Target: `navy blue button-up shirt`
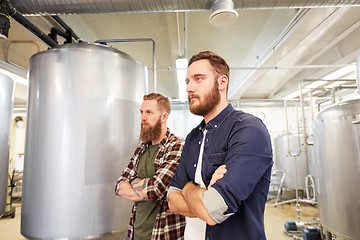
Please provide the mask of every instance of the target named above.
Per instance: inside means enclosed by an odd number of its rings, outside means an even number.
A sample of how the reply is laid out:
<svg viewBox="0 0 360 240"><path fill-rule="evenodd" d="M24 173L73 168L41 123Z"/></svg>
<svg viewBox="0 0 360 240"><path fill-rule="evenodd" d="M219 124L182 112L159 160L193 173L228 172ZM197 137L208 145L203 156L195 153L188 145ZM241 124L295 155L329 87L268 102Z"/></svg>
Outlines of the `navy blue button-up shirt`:
<svg viewBox="0 0 360 240"><path fill-rule="evenodd" d="M271 173L271 168L273 164L272 157L272 150L270 137L266 128L262 121L250 114L236 110L229 104L223 111L205 125L204 121L190 132L186 138L180 162L175 175L169 185L174 188L182 189L188 181L194 181L196 168L203 136L202 128L206 127L207 131L205 139L201 173L204 184L208 186L210 182L212 175L219 166L226 164L227 171L222 179L219 180L211 186L220 194L228 209L223 214L226 220L213 226L206 225L206 239L220 240L222 239L226 240L230 239L259 240L266 239L264 228L264 213L270 181Z"/></svg>

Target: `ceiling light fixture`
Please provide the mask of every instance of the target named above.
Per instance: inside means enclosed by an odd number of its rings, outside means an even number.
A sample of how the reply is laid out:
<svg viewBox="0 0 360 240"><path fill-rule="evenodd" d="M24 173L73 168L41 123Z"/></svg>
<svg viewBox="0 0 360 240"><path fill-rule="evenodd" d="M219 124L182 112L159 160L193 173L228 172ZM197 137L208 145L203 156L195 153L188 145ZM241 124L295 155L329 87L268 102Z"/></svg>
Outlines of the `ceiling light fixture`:
<svg viewBox="0 0 360 240"><path fill-rule="evenodd" d="M317 81L315 81L306 86L306 88L311 89L317 88L321 86L326 84L327 82L328 81L319 80Z"/></svg>
<svg viewBox="0 0 360 240"><path fill-rule="evenodd" d="M324 80L332 80L344 78L346 75L346 78L349 78L348 74L352 74L352 77L355 76L356 65L353 63L351 63L351 65L343 67L335 71L334 71L327 75L321 78Z"/></svg>
<svg viewBox="0 0 360 240"><path fill-rule="evenodd" d="M209 18L209 20L210 24L216 27L224 27L228 26L232 24L237 20L238 16L238 14L236 10L234 10L234 4L232 0L213 0L212 3L211 8L212 12Z"/></svg>
<svg viewBox="0 0 360 240"><path fill-rule="evenodd" d="M287 100L290 100L296 98L300 96L300 90L296 90L296 91L289 94L285 96L286 101ZM311 91L310 89L303 89L302 94L305 94Z"/></svg>
<svg viewBox="0 0 360 240"><path fill-rule="evenodd" d="M186 84L185 82L186 78L186 74L188 62L187 58L179 58L177 59L176 60L176 67L178 86L178 92L179 100L184 103L187 97L186 88Z"/></svg>

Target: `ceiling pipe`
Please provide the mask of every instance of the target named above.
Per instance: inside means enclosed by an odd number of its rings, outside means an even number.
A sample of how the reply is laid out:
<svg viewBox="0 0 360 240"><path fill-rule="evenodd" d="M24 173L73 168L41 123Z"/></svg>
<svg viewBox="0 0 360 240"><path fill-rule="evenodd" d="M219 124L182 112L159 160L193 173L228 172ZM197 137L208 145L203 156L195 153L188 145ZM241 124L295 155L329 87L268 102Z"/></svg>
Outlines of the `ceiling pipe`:
<svg viewBox="0 0 360 240"><path fill-rule="evenodd" d="M46 44L51 48L59 46L58 45L58 43L50 37L43 32L28 20L21 14L19 13L15 10L15 11L12 15L11 13L11 17L22 25L38 37Z"/></svg>
<svg viewBox="0 0 360 240"><path fill-rule="evenodd" d="M137 12L165 12L211 10L213 0L139 0L125 1L103 0L100 5L97 1L91 0L67 1L41 0L36 1L30 0L12 0L11 3L20 13L25 14L51 15L68 14L95 13ZM261 0L233 0L234 5L234 9L265 9L288 8L305 8L328 7L341 7L360 6L360 0L346 1L330 0L326 1L310 0L275 1Z"/></svg>
<svg viewBox="0 0 360 240"><path fill-rule="evenodd" d="M10 16L42 40L50 47L55 47L59 44L55 41L45 34L16 10L13 6L9 1L10 0L1 0L0 3L0 38L5 39L8 37L8 34L10 26Z"/></svg>
<svg viewBox="0 0 360 240"><path fill-rule="evenodd" d="M9 0L0 0L0 39L7 39L10 26L10 15L14 12L14 8L12 6L9 2Z"/></svg>
<svg viewBox="0 0 360 240"><path fill-rule="evenodd" d="M56 16L52 16L52 17L56 22L60 24L60 26L64 28L66 32L70 37L75 39L77 42L81 42L81 40L73 31L60 17L55 15Z"/></svg>

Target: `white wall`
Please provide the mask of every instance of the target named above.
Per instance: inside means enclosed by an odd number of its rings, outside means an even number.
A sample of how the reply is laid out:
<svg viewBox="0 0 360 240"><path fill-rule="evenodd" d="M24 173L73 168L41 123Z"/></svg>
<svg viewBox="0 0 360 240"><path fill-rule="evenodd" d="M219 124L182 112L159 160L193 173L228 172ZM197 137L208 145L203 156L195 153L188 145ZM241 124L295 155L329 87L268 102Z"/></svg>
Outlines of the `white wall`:
<svg viewBox="0 0 360 240"><path fill-rule="evenodd" d="M267 127L272 138L286 131L286 123L285 112L283 107L240 107L242 111L250 113L262 119ZM188 133L201 122L203 118L201 116L197 116L191 113L187 108L183 110L172 110L167 123L171 131L176 135L185 138ZM288 107L288 121L289 129L293 132L297 131L297 123L296 119L297 115L294 107Z"/></svg>
<svg viewBox="0 0 360 240"><path fill-rule="evenodd" d="M194 115L187 109L183 110L172 110L168 119L167 124L171 132L178 136L179 136L185 139L185 138L189 132L201 122L203 118L200 116Z"/></svg>

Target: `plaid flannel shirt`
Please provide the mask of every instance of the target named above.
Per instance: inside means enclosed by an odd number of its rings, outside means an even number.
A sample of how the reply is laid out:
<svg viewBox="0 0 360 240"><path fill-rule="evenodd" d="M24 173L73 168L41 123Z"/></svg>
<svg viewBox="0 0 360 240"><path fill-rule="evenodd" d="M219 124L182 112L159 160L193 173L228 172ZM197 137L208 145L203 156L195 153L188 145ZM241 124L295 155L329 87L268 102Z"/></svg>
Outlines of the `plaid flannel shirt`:
<svg viewBox="0 0 360 240"><path fill-rule="evenodd" d="M174 175L177 167L180 161L181 153L184 144L184 140L175 136L167 129L166 135L159 144L159 151L154 161L155 171L155 175L147 180L146 185L146 189L147 195L150 201L159 201L160 209L156 217L151 240L168 240L183 239L185 224L185 217L181 215L172 213L169 210L168 204L166 197L170 181ZM141 142L137 148L129 163L118 180L116 187L118 190L118 185L122 182L129 182L137 176L137 168L140 158L150 144L148 143ZM136 204L133 204L128 231L128 235L129 239L133 239L134 227L134 219L136 211Z"/></svg>

